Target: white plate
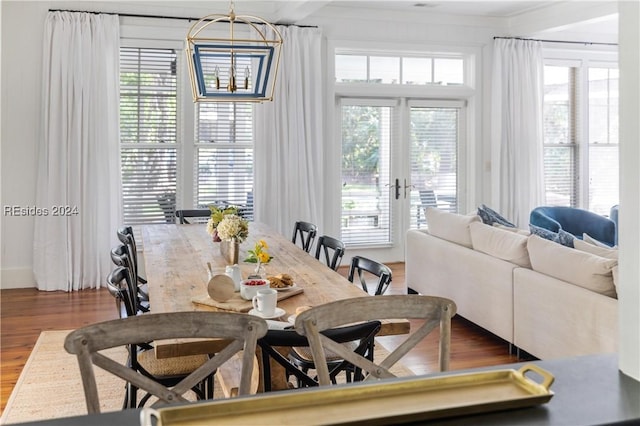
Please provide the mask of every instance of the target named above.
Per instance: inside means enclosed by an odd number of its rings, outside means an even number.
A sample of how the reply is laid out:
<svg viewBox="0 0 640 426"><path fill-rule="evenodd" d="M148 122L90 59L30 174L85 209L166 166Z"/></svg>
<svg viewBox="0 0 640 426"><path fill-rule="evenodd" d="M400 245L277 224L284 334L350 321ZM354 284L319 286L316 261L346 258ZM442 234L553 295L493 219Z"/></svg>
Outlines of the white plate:
<svg viewBox="0 0 640 426"><path fill-rule="evenodd" d="M251 309L248 313L248 314L260 317L260 318L267 319L279 318L285 315L286 311L283 309L276 307L274 314L270 316L266 316L260 313L255 309Z"/></svg>
<svg viewBox="0 0 640 426"><path fill-rule="evenodd" d="M291 286L279 288L271 287L272 288L277 291L288 291L297 288L297 284L295 283Z"/></svg>

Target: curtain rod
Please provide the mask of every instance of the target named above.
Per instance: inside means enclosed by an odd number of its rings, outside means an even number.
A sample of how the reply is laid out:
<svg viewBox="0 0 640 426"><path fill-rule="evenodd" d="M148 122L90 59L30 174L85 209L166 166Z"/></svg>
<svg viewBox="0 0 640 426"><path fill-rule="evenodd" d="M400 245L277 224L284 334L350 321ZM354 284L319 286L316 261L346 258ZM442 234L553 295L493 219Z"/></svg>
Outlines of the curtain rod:
<svg viewBox="0 0 640 426"><path fill-rule="evenodd" d="M570 41L556 40L539 39L535 39L516 37L503 37L497 36L492 39L511 39L531 41L535 41L553 43L581 44L586 45L599 45L618 46L617 43L593 42Z"/></svg>
<svg viewBox="0 0 640 426"><path fill-rule="evenodd" d="M77 13L100 14L117 15L117 16L137 18L165 19L183 20L192 21L198 21L203 18L181 17L161 15L135 14L126 13L108 12L83 11L81 10L55 9L49 9L48 12L66 12ZM275 24L273 25L289 26L293 26L303 28L317 28L317 26L306 25L286 24ZM243 22L237 22L235 23L246 24ZM228 21L220 21L223 22L230 22Z"/></svg>

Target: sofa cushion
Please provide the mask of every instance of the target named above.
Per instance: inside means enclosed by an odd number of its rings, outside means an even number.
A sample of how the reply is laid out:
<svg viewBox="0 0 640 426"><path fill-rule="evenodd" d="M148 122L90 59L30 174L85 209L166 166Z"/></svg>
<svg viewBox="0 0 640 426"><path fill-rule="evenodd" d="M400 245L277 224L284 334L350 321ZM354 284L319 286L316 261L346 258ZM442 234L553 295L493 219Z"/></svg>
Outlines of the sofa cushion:
<svg viewBox="0 0 640 426"><path fill-rule="evenodd" d="M533 234L545 239L552 241L565 246L573 248L574 244L575 236L561 229L559 229L557 233L541 227L531 224L529 225L531 234Z"/></svg>
<svg viewBox="0 0 640 426"><path fill-rule="evenodd" d="M478 209L477 213L483 223L489 225L498 224L509 227L515 228L515 225L509 221L497 212L486 206L487 205L482 204Z"/></svg>
<svg viewBox="0 0 640 426"><path fill-rule="evenodd" d="M583 241L584 241L594 246L611 249L613 247L592 237L588 234L587 233L583 233L582 237Z"/></svg>
<svg viewBox="0 0 640 426"><path fill-rule="evenodd" d="M430 234L442 239L462 245L469 248L473 248L469 229L469 225L474 222L479 222L480 218L476 215L471 216L452 213L432 207L428 207L425 214L428 228Z"/></svg>
<svg viewBox="0 0 640 426"><path fill-rule="evenodd" d="M499 229L505 230L510 232L514 232L519 234L521 235L528 236L532 233L528 230L519 228L507 226L496 223L494 223L493 226Z"/></svg>
<svg viewBox="0 0 640 426"><path fill-rule="evenodd" d="M613 281L612 270L618 263L615 259L608 259L578 250L569 248L532 234L528 239L527 246L533 270L544 274L611 297L617 297Z"/></svg>
<svg viewBox="0 0 640 426"><path fill-rule="evenodd" d="M618 250L607 246L602 246L594 245L586 241L577 239L574 242L574 248L578 250L596 255L602 257L609 259L613 259L618 260Z"/></svg>
<svg viewBox="0 0 640 426"><path fill-rule="evenodd" d="M496 227L487 225L483 223L475 222L469 225L473 249L487 254L500 259L505 260L523 267L530 268L531 266L527 249L527 237L514 232L507 231Z"/></svg>

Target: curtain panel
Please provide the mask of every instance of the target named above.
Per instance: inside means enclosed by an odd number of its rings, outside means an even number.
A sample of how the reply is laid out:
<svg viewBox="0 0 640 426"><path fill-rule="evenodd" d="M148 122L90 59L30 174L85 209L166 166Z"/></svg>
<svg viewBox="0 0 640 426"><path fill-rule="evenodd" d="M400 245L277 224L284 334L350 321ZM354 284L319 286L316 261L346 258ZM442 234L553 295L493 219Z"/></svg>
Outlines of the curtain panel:
<svg viewBox="0 0 640 426"><path fill-rule="evenodd" d="M544 202L543 170L543 62L541 42L530 40L504 39L495 39L492 84L492 203L506 217L522 228L528 228L530 211Z"/></svg>
<svg viewBox="0 0 640 426"><path fill-rule="evenodd" d="M62 12L50 12L46 19L44 32L42 94L42 134L39 155L36 202L38 206L49 210L47 215L36 216L34 242L34 273L38 289L50 291L58 290L67 291L100 287L111 269L109 254L121 216L119 137L119 17L114 15Z"/></svg>
<svg viewBox="0 0 640 426"><path fill-rule="evenodd" d="M254 209L255 219L271 226L284 235L291 235L296 220L313 222L323 230L322 211L324 194L323 173L323 110L321 32L318 28L301 28L293 26L276 26L284 39L278 80L275 88L274 101L257 105L255 109L255 181Z"/></svg>

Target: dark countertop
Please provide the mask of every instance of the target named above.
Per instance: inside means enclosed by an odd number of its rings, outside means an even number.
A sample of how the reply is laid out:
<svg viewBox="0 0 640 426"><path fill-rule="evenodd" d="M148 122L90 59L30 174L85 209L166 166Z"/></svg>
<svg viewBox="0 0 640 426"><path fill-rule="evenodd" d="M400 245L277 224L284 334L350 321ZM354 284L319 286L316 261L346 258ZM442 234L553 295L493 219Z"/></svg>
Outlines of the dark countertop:
<svg viewBox="0 0 640 426"><path fill-rule="evenodd" d="M640 424L640 382L619 373L617 355L594 355L563 359L533 362L555 376L555 381L550 388L554 395L549 402L534 407L434 420L427 423L431 425L562 425L572 426L614 424ZM140 425L140 410L126 410L124 411L43 421L23 424L44 426L107 425ZM437 375L456 374L463 372L482 371L500 369L518 369L528 362L485 368L441 373Z"/></svg>

